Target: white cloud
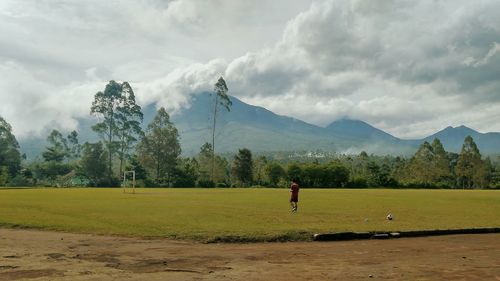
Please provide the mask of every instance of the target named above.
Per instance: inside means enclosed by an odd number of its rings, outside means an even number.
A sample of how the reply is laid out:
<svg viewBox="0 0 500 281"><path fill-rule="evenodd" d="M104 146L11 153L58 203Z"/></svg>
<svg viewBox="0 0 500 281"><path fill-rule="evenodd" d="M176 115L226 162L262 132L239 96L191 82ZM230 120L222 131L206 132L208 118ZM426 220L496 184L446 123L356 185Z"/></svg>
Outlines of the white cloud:
<svg viewBox="0 0 500 281"><path fill-rule="evenodd" d="M212 89L214 81L223 73L232 94L248 102L268 108L280 114L293 116L322 126L340 117L361 119L403 138L423 137L447 126L464 124L483 131L500 131L496 111L500 106L499 56L500 28L500 2L492 0L465 1L407 0L337 0L311 1L260 1L186 0L150 1L97 1L93 2L39 1L34 5L21 1L3 2L0 8L0 32L5 35L0 38L0 66L4 75L0 84L1 114L12 123L16 133L24 134L55 119L66 120L59 125L71 128L71 118L85 113L81 104L89 103L96 91L102 89L109 79L130 81L141 104L156 102L174 111L187 105L191 93ZM19 115L23 103L10 98L7 93L12 93L34 105L29 114ZM59 105L51 104L67 98L79 102L79 108L66 104L62 113L51 112Z"/></svg>
<svg viewBox="0 0 500 281"><path fill-rule="evenodd" d="M499 125L488 118L489 112L478 110L481 106L493 102L500 105L498 77L494 74L500 72L500 61L497 56L500 34L500 21L494 16L500 5L497 1L468 2L420 1L338 1L319 1L288 23L282 39L274 48L248 54L230 63L227 73L229 86L236 90L232 92L248 101L267 107L279 113L292 115L320 125L325 125L337 118L345 116L365 120L400 137L412 138L424 136L449 125L467 124L481 130L500 130Z"/></svg>
<svg viewBox="0 0 500 281"><path fill-rule="evenodd" d="M158 106L162 106L171 111L175 111L183 107L189 106L189 99L191 94L212 90L212 84L222 75L227 64L222 60L214 60L204 64L194 64L187 67L174 70L165 77L151 82L141 83L136 83L132 85L140 95L136 95L138 103L143 104L157 103Z"/></svg>
<svg viewBox="0 0 500 281"><path fill-rule="evenodd" d="M12 125L15 134L19 139L31 135L38 136L49 129L71 130L76 128L77 124L76 118L88 115L90 107L82 107L82 104L90 104L94 94L102 87L103 83L99 81L86 80L80 83L75 83L69 84L63 87L59 87L42 81L38 79L23 66L15 62L8 61L0 65L0 88L2 91L0 97L0 111L3 118ZM46 128L50 125L53 128Z"/></svg>
<svg viewBox="0 0 500 281"><path fill-rule="evenodd" d="M141 103L156 100L169 108L175 108L186 103L185 95L188 91L211 88L215 78L225 72L224 57L231 59L253 49L257 50L267 44L274 45L289 18L308 5L308 0L299 0L280 10L279 16L274 16L277 7L288 1L226 1L214 0L208 1L188 0L102 1L98 0L80 1L42 0L38 1L22 0L10 1L0 1L0 115L13 125L14 133L21 138L31 134L42 134L45 128L74 129L75 118L88 115L94 93L103 89L108 80L128 81L132 84Z"/></svg>

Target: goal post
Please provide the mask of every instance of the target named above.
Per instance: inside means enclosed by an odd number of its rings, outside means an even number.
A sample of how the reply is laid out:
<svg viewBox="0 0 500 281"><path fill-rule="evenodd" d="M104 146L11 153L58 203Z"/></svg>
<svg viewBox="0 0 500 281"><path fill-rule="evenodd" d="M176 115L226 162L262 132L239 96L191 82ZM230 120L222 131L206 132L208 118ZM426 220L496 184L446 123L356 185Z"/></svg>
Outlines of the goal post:
<svg viewBox="0 0 500 281"><path fill-rule="evenodd" d="M126 193L126 189L128 186L128 184L129 180L127 176L131 174L132 178L132 193L135 193L135 170L130 170L132 171L124 171L123 178L123 182L122 184L123 188L123 192Z"/></svg>

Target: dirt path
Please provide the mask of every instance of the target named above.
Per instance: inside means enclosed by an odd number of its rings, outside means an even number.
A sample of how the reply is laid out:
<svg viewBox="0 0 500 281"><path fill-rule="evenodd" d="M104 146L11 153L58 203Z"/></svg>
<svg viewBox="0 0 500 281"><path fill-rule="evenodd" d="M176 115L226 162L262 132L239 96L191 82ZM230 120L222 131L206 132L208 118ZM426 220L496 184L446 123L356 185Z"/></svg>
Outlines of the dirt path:
<svg viewBox="0 0 500 281"><path fill-rule="evenodd" d="M273 280L277 281L308 280L500 280L500 234L463 235L387 240L374 240L334 242L272 243L244 244L203 244L165 240L149 240L28 230L0 229L0 280L196 280Z"/></svg>

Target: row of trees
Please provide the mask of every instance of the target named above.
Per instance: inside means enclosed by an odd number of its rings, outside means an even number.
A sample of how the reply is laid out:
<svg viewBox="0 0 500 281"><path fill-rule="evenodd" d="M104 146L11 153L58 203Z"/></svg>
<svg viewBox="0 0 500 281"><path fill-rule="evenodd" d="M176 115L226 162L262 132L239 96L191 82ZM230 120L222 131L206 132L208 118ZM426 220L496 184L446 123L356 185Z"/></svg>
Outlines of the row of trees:
<svg viewBox="0 0 500 281"><path fill-rule="evenodd" d="M252 184L268 186L287 186L289 178L297 178L303 187L349 187L353 188L376 187L415 187L438 188L500 188L500 167L494 165L488 156L483 159L472 137L466 136L461 153L446 152L439 139L434 139L433 143L424 142L410 159L399 157L368 155L365 151L356 156L350 155L339 155L321 163L317 159L300 163L295 161L276 161L262 156L253 162L253 170L246 169L255 173L252 178L249 174L246 179L254 178ZM237 166L236 156L233 166Z"/></svg>
<svg viewBox="0 0 500 281"><path fill-rule="evenodd" d="M483 159L472 137L466 136L461 153L446 152L439 139L434 139L433 143L424 142L410 159L399 157L368 155L365 151L356 156L350 155L339 155L321 163L317 160L297 162L270 160L262 156L253 163L253 184L269 186L286 186L290 178L297 177L304 187L351 187L355 188L372 187L416 187L439 188L486 188L491 187L496 188L500 187L500 167L494 165L488 156ZM238 166L236 157L234 166ZM246 179L252 178L249 174Z"/></svg>
<svg viewBox="0 0 500 281"><path fill-rule="evenodd" d="M226 173L222 167L227 166L227 160L215 154L215 132L217 116L220 107L230 110L231 102L227 94L228 88L222 76L214 86L214 97L212 143L202 146L199 157L182 159L178 131L171 121L169 115L164 108L160 108L152 122L148 125L146 130L142 131L143 114L135 99L135 95L129 83L110 81L103 91L96 93L89 112L99 120L92 128L100 137L100 142L79 144L77 131L72 132L66 137L54 129L47 138L48 145L42 155L44 161L37 161L25 164L22 170L18 144L11 131L11 126L1 118L0 146L0 185L10 184L19 185L79 185L118 186L125 170L134 170L143 184L158 186L188 185L193 187L197 182L208 187L217 181L225 182Z"/></svg>
<svg viewBox="0 0 500 281"><path fill-rule="evenodd" d="M483 159L471 136L465 139L461 153L457 154L445 151L440 141L436 139L431 143L424 142L412 158L371 156L364 152L357 155L339 155L327 161L282 161L272 157L259 156L254 159L250 150L241 148L233 157L225 157L215 154L211 143L205 143L195 157L181 158L178 132L165 109L161 108L130 154L125 157L126 161L122 166L121 154L117 153L112 159L111 163L116 165L110 182L109 173L109 152L104 142L79 144L77 132L72 132L66 137L56 130L52 131L47 139L49 145L42 155L44 161L21 164L21 157L18 146L8 124L2 118L2 132L0 172L0 183L4 186L10 175L10 184L25 185L54 185L65 186L78 185L116 186L121 183L115 175L121 170L134 170L140 186L214 187L245 186L288 186L289 179L293 177L298 178L303 187L396 187L400 186L413 187L468 188L498 187L500 182L500 170L487 158Z"/></svg>
<svg viewBox="0 0 500 281"><path fill-rule="evenodd" d="M431 144L424 142L416 153L403 168L396 178L401 182L407 185L420 186L428 186L449 187L453 186L465 188L473 188L486 187L491 185L495 171L490 159L488 157L483 160L478 148L471 136L467 136L464 141L460 154L446 152L439 139L435 139Z"/></svg>
<svg viewBox="0 0 500 281"><path fill-rule="evenodd" d="M146 132L142 132L141 125L143 118L140 106L136 104L134 92L127 82L119 83L111 80L103 92L97 92L90 112L101 119L92 129L100 135L107 154L107 177L106 184L111 185L116 181L113 169L113 159L116 158L119 163L118 175L123 175L125 163L129 162L129 169L145 171L149 176L139 174L139 178L158 186L170 186L181 183L194 185L194 169L199 166L199 162L193 159L180 159L181 150L178 131L171 121L170 117L164 108L159 109L153 121L148 125ZM211 145L202 147L199 159L204 166L210 166L210 180L205 179L207 171L201 169L203 182L214 182L215 178L217 159L215 152L215 131L218 111L221 106L229 111L232 104L227 94L228 88L222 76L214 85L214 96L212 139ZM210 154L211 163L207 163L208 154Z"/></svg>
<svg viewBox="0 0 500 281"><path fill-rule="evenodd" d="M129 84L110 81L102 92L97 92L89 112L98 118L98 123L91 128L100 136L100 142L80 144L76 130L65 136L55 129L47 137L48 145L42 155L43 160L22 164L22 156L10 125L0 117L0 185L24 185L73 186L119 186L125 170L134 170L140 186L212 187L217 186L287 186L290 178L297 178L303 187L396 187L400 186L417 187L481 188L500 185L499 169L488 158L483 159L471 136L467 137L459 154L447 152L437 138L431 143L424 142L410 159L369 155L363 152L358 155L339 155L320 162L317 158L310 161L285 161L272 156L259 156L254 158L249 149L240 149L234 156L224 157L215 152L215 132L217 112L221 109L230 110L231 102L227 94L228 88L221 77L214 86L212 142L203 144L198 154L187 158L182 158L178 131L164 108L160 108L144 132L141 126L144 117L140 106L136 104L134 92Z"/></svg>

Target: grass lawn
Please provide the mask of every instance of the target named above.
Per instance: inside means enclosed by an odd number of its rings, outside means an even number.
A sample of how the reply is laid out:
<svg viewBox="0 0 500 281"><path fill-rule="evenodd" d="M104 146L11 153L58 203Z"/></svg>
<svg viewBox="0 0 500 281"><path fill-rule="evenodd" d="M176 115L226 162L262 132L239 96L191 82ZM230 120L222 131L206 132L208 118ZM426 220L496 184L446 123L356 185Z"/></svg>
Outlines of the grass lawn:
<svg viewBox="0 0 500 281"><path fill-rule="evenodd" d="M215 240L303 240L318 232L413 230L448 229L483 227L500 227L500 191L474 190L403 190L381 189L302 189L300 193L299 212L291 214L288 201L289 193L287 189L136 189L136 194L123 193L121 189L74 188L70 189L0 189L0 226L11 227L25 227L73 232L147 237L165 237L208 241ZM390 211L394 217L393 221L386 220L386 216Z"/></svg>

